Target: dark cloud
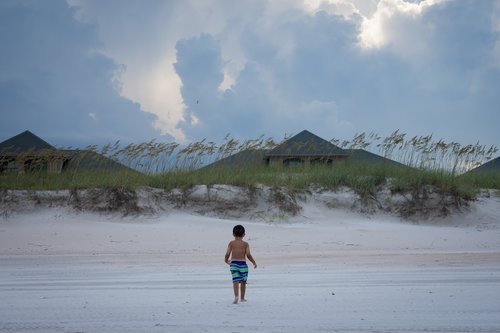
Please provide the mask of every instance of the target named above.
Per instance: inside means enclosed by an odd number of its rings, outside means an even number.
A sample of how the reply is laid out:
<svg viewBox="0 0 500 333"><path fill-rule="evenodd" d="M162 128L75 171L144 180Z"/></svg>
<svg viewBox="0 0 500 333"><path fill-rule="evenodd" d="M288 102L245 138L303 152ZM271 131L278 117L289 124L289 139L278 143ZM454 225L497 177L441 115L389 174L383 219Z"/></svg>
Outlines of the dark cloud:
<svg viewBox="0 0 500 333"><path fill-rule="evenodd" d="M207 138L216 139L228 133L239 136L255 136L259 129L256 125L272 104L266 94L267 91L259 77L258 71L252 63L247 64L245 68L240 74L238 84L233 90L219 91L219 87L224 78L223 71L223 61L219 43L212 35L203 34L198 37L182 40L177 43L177 60L175 68L182 81L182 96L187 106L186 115L186 121L180 126L188 133L190 138ZM199 122L192 122L192 116L197 118Z"/></svg>
<svg viewBox="0 0 500 333"><path fill-rule="evenodd" d="M358 44L363 18L355 15L349 18L333 15L331 8L311 14L289 4L264 1L241 2L237 8L221 2L173 1L150 1L146 7L133 2L107 1L81 1L84 11L71 8L62 0L43 3L34 0L0 2L0 43L0 109L2 113L1 135L6 138L28 128L51 142L89 142L114 140L141 141L160 135L153 128L154 116L141 111L140 105L120 96L116 78L127 69L99 51L104 50L129 66L126 87L137 87L143 83L164 88L162 103L156 103L162 90L149 94L130 88L138 94L128 94L145 105L153 105L155 114L173 113L175 122L184 117L181 124L167 124L170 130L178 126L189 139L207 138L217 140L229 132L238 137L255 137L261 134L278 137L306 128L324 137L347 138L360 131L388 134L398 128L412 135L433 133L437 136L466 143L478 140L488 144L500 143L500 134L496 127L500 120L499 106L500 76L498 52L500 37L492 27L493 14L500 8L493 0L471 0L449 1L428 7L422 14L414 15L402 11L382 20L387 42L380 48L364 49ZM175 70L182 82L182 87L156 80L154 74L172 64L173 44L176 52ZM232 75L239 70L230 89L223 92L219 89L229 68ZM185 109L177 100L180 88ZM84 18L85 23L74 19L75 12ZM172 71L165 77L177 79Z"/></svg>
<svg viewBox="0 0 500 333"><path fill-rule="evenodd" d="M222 68L223 64L220 53L220 48L218 44L211 35L203 34L200 37L179 41L176 46L177 54L177 61L174 66L177 72L183 79L183 85L181 89L184 99L190 103L202 101L204 105L212 105L218 94L218 87L223 80Z"/></svg>
<svg viewBox="0 0 500 333"><path fill-rule="evenodd" d="M142 112L139 105L120 96L118 91L119 83L116 78L122 68L111 59L99 52L103 47L98 38L95 26L78 22L74 17L75 11L64 1L7 1L0 2L0 41L2 48L0 55L0 108L2 115L0 126L1 135L4 139L28 129L56 145L76 145L109 142L119 139L123 141L139 141L153 138L158 135L151 125L155 119L149 114Z"/></svg>
<svg viewBox="0 0 500 333"><path fill-rule="evenodd" d="M359 98L368 97L374 102L373 93L377 87L375 80L376 75L386 69L386 63L376 59L372 65L368 65L356 46L357 26L355 22L321 12L314 16L303 15L301 20L285 23L281 26L273 26L273 31L260 30L257 26L246 27L241 40L248 62L240 73L234 86L222 94L216 90L222 80L224 60L221 55L219 42L207 35L180 41L177 46L177 63L175 67L183 83L182 93L189 113L200 119L200 124L185 123L183 128L192 138L209 137L230 132L243 137L253 137L262 134L278 137L307 128L328 137L342 136L352 132L352 126L339 116L339 106L353 112L344 112L344 119L351 118L360 107ZM276 44L276 31L280 31L285 39L282 44ZM364 120L379 117L368 113L363 107ZM287 54L281 53L285 43L291 43ZM203 96L198 105L196 96Z"/></svg>
<svg viewBox="0 0 500 333"><path fill-rule="evenodd" d="M386 135L398 128L412 135L433 133L437 137L469 143L479 140L487 144L499 143L500 139L496 126L500 121L500 113L496 110L500 102L500 70L492 65L492 52L499 34L491 29L491 17L494 1L455 1L431 7L420 16L396 14L386 22L392 33L389 43L380 49L363 50L358 46L358 39L361 17L348 18L320 12L314 15L289 15L295 19L276 19L266 25L248 25L244 30L240 40L247 62L231 90L222 93L217 90L223 76L223 65L227 59L222 59L220 42L208 34L181 41L177 44L177 71L183 83L182 93L189 113L199 118L202 124L183 123L183 128L189 137L216 137L220 133L232 132L245 137L254 137L262 133L277 136L307 128L328 138L350 135L357 131L376 132Z"/></svg>
<svg viewBox="0 0 500 333"><path fill-rule="evenodd" d="M415 83L413 103L409 103L406 108L412 117L410 119L415 126L445 137L469 143L479 140L489 144L500 144L500 138L495 124L500 123L500 114L496 109L500 102L500 68L494 66L493 51L499 33L492 30L492 15L496 1L463 1L446 2L427 10L414 24L415 28L426 34L422 37L425 41L428 51L419 59L415 60L416 65L410 73Z"/></svg>

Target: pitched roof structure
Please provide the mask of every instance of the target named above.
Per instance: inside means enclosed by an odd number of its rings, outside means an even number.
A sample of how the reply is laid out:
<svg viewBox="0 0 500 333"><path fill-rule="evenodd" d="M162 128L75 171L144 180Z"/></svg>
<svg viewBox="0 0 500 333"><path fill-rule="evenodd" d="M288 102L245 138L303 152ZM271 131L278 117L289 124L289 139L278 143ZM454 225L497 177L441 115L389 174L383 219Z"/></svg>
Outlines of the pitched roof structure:
<svg viewBox="0 0 500 333"><path fill-rule="evenodd" d="M4 167L21 156L30 158L36 156L41 157L44 162L51 159L51 157L57 157L54 163L58 161L62 164L56 168L60 171L70 169L87 170L85 171L105 170L112 171L125 170L136 171L106 156L90 150L72 150L58 149L48 143L29 131L25 131L17 135L0 143L0 172L2 172L2 162ZM13 170L23 170L25 161L21 158L21 167L17 166ZM49 150L51 151L49 155L44 154Z"/></svg>
<svg viewBox="0 0 500 333"><path fill-rule="evenodd" d="M70 170L79 169L77 170L94 171L102 170L111 171L118 171L125 170L133 172L139 172L108 157L93 151L89 150L61 150L64 154L68 156L68 162L65 166L65 169Z"/></svg>
<svg viewBox="0 0 500 333"><path fill-rule="evenodd" d="M500 173L500 156L496 158L485 163L480 166L469 171L469 172L478 173Z"/></svg>
<svg viewBox="0 0 500 333"><path fill-rule="evenodd" d="M260 166L264 164L264 157L269 150L261 149L249 149L237 153L214 162L201 168L202 169L221 168L225 168L242 167Z"/></svg>
<svg viewBox="0 0 500 333"><path fill-rule="evenodd" d="M362 149L347 149L349 156L347 160L350 162L363 163L373 163L371 164L379 163L396 166L409 167L403 164L387 158L370 152Z"/></svg>
<svg viewBox="0 0 500 333"><path fill-rule="evenodd" d="M214 162L201 168L205 169L221 167L223 168L256 166L269 164L269 158L275 158L281 159L288 158L339 158L349 163L381 164L398 167L410 167L395 161L362 149L342 149L327 141L305 130L287 140L272 150L261 149L247 150L239 152L235 154Z"/></svg>
<svg viewBox="0 0 500 333"><path fill-rule="evenodd" d="M319 156L323 157L328 156L348 156L348 152L306 130L303 131L287 140L270 151L265 155L268 157L301 156Z"/></svg>
<svg viewBox="0 0 500 333"><path fill-rule="evenodd" d="M17 154L28 151L33 152L38 152L43 150L52 149L56 149L54 147L39 137L27 130L15 136L0 143L0 152L4 154Z"/></svg>

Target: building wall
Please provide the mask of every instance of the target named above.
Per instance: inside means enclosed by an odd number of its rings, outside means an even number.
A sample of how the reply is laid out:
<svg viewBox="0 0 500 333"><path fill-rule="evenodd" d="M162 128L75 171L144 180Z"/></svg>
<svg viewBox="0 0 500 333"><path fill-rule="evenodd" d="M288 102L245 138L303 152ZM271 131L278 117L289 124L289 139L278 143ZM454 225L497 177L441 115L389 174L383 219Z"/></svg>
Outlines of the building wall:
<svg viewBox="0 0 500 333"><path fill-rule="evenodd" d="M56 157L48 158L41 158L38 156L27 156L22 156L5 158L1 158L2 162L0 166L0 172L7 172L20 173L20 174L28 172L39 172L60 173L65 159Z"/></svg>

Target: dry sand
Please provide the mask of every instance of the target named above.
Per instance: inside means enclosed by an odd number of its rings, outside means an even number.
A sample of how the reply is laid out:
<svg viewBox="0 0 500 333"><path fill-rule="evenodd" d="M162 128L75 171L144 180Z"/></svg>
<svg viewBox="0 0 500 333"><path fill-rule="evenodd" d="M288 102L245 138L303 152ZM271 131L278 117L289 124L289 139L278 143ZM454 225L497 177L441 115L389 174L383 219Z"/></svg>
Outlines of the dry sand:
<svg viewBox="0 0 500 333"><path fill-rule="evenodd" d="M340 210L321 209L316 206L305 206L301 217L270 223L225 220L178 212L151 217L129 217L83 214L68 214L66 210L54 208L27 214L19 214L0 220L0 332L357 332L500 332L500 200L492 196L474 203L470 213L441 220L413 223L382 215L365 216ZM249 272L248 303L233 305L230 276L223 258L233 225L243 223L259 268Z"/></svg>

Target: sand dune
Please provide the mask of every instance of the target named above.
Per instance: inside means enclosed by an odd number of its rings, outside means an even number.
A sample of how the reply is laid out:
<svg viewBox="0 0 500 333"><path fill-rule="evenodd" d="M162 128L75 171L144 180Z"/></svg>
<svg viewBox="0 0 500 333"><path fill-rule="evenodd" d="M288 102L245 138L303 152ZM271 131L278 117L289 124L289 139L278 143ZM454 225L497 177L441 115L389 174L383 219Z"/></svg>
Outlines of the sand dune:
<svg viewBox="0 0 500 333"><path fill-rule="evenodd" d="M304 207L302 215L287 221L261 222L221 220L178 211L152 217L128 217L88 214L71 214L57 208L12 216L0 222L0 332L302 332L500 332L500 201L493 197L474 202L470 213L438 220L413 223L382 215L365 216L341 210L321 209L313 205ZM259 268L250 272L247 304L232 305L231 279L223 258L233 225L243 223Z"/></svg>

